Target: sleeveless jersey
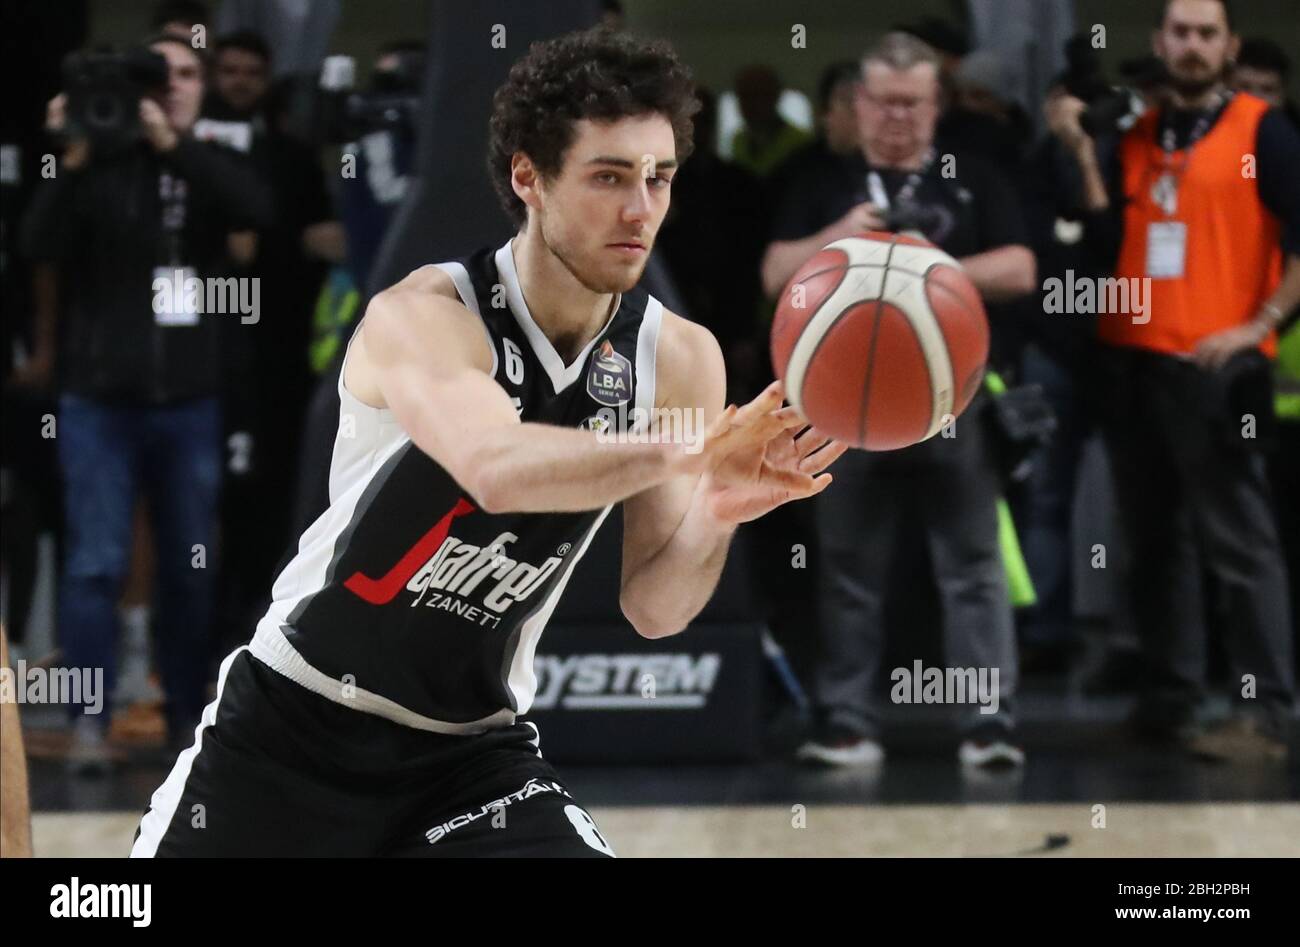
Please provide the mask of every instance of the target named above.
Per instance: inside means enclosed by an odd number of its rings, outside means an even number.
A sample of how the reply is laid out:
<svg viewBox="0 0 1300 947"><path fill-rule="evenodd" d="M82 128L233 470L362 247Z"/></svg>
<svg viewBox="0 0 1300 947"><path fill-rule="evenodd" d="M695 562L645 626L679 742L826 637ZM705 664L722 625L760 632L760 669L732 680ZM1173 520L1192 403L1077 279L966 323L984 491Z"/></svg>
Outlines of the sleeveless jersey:
<svg viewBox="0 0 1300 947"><path fill-rule="evenodd" d="M510 724L530 707L536 690L533 662L537 642L576 564L609 511L487 514L449 473L413 444L390 411L364 405L347 390L339 373L340 412L329 475L329 508L301 535L296 553L274 582L271 607L259 623L250 647L254 655L302 686L338 702L413 727L443 733L473 733ZM643 430L654 405L656 347L663 306L640 287L618 297L608 323L567 366L532 318L522 294L510 244L437 266L451 277L465 306L480 317L493 354L492 376L512 398L522 420L593 430Z"/></svg>

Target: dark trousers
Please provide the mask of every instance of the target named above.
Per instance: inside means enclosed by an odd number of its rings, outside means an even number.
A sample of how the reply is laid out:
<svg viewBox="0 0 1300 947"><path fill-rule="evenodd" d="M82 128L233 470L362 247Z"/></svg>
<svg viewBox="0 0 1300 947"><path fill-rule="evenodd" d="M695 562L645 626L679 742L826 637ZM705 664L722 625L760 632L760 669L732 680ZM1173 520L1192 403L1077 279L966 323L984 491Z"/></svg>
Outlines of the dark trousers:
<svg viewBox="0 0 1300 947"><path fill-rule="evenodd" d="M1270 460L1270 472L1277 508L1279 530L1287 562L1291 608L1293 657L1300 658L1300 419L1285 419L1278 424L1278 448Z"/></svg>
<svg viewBox="0 0 1300 947"><path fill-rule="evenodd" d="M965 732L988 726L1008 730L1013 726L1012 707L1018 672L1011 607L999 545L996 503L1002 489L979 413L979 401L956 422L956 438L937 437L904 450L880 453L849 451L834 466L835 483L815 500L820 550L818 568L821 596L823 655L814 681L818 709L828 722L874 738L878 733L882 658L885 654L884 604L891 559L900 544L901 529L918 525L925 533L941 602L945 661L948 667L998 669L999 712L983 715L975 704L962 708L961 727ZM915 589L902 589L900 594L918 594Z"/></svg>
<svg viewBox="0 0 1300 947"><path fill-rule="evenodd" d="M208 707L194 745L181 753L169 776L153 794L135 837L133 857L611 857L614 853L588 813L576 801L540 751L538 729L525 721L471 736L450 736L414 729L328 700L283 677L240 648L222 663L216 700Z"/></svg>
<svg viewBox="0 0 1300 947"><path fill-rule="evenodd" d="M66 667L104 669L104 694L112 694L118 604L131 560L133 511L140 490L148 499L158 569L154 626L157 656L168 701L168 722L172 737L196 725L205 702L215 569L214 525L222 471L220 407L215 397L156 407L114 405L66 394L60 398L56 438L65 487L66 544L59 598L59 633Z"/></svg>
<svg viewBox="0 0 1300 947"><path fill-rule="evenodd" d="M1244 415L1253 416L1257 436L1268 430L1268 383L1253 373L1268 369L1206 371L1185 360L1142 350L1107 349L1099 360L1103 434L1110 457L1129 568L1126 586L1148 667L1141 704L1148 715L1174 724L1190 718L1203 693L1206 677L1207 634L1201 583L1202 567L1213 576L1222 592L1231 689L1242 712L1256 715L1270 728L1284 727L1292 711L1294 688L1287 580L1263 452ZM1254 676L1254 697L1244 697L1245 675Z"/></svg>
<svg viewBox="0 0 1300 947"><path fill-rule="evenodd" d="M1034 645L1061 645L1073 641L1072 572L1072 516L1080 469L1091 421L1077 384L1078 367L1045 348L1029 344L1022 354L1022 383L1039 385L1058 422L1050 441L1039 449L1016 514L1024 555L1038 601L1020 615L1021 641Z"/></svg>

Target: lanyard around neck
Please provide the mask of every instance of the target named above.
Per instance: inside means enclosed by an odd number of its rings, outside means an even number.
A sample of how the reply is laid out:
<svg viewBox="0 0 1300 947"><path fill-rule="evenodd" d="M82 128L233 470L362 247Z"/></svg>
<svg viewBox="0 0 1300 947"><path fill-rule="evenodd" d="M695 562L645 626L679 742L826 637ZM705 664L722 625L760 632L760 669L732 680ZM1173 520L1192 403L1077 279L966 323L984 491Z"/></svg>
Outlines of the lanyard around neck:
<svg viewBox="0 0 1300 947"><path fill-rule="evenodd" d="M1233 97L1233 93L1220 89L1216 94L1216 98L1209 108L1203 111L1194 125L1186 145L1181 149L1177 148L1176 136L1168 111L1161 117L1160 144L1165 156L1165 165L1171 168L1174 164L1173 155L1180 150L1184 152L1184 165L1191 151L1209 132Z"/></svg>
<svg viewBox="0 0 1300 947"><path fill-rule="evenodd" d="M931 147L927 151L922 161L921 167L909 174L904 183L895 196L895 201L901 205L911 204L914 199L918 188L933 164L936 157L935 149ZM867 183L871 202L884 211L890 209L891 202L881 176L877 170L870 169L867 176Z"/></svg>

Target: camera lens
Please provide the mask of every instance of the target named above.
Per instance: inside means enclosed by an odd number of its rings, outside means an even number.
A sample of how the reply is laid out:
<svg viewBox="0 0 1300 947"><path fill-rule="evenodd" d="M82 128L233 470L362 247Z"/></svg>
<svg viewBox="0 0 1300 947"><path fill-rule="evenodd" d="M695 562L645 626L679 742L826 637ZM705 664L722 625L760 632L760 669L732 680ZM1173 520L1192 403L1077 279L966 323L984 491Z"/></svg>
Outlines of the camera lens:
<svg viewBox="0 0 1300 947"><path fill-rule="evenodd" d="M95 93L88 97L85 109L85 118L89 126L99 129L110 129L119 127L122 123L123 109L120 97L113 94Z"/></svg>

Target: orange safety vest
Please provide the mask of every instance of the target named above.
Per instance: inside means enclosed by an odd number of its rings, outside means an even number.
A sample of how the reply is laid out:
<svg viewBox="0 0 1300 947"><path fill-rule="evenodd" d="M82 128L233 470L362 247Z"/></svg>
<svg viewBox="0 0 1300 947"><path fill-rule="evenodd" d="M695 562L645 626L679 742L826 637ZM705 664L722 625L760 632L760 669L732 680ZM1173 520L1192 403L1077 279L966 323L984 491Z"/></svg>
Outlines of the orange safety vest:
<svg viewBox="0 0 1300 947"><path fill-rule="evenodd" d="M1246 155L1254 156L1259 123L1269 106L1261 100L1239 92L1223 111L1211 129L1187 154L1186 150L1173 154L1173 167L1185 166L1179 180L1176 213L1170 218L1151 196L1152 187L1165 170L1166 156L1157 139L1158 114L1149 111L1122 139L1119 152L1125 199L1123 238L1115 275L1121 279L1147 277L1148 226L1153 223L1178 221L1186 224L1186 253L1182 278L1151 278L1147 313L1149 321L1137 324L1128 315L1102 315L1098 321L1101 341L1114 345L1139 347L1174 354L1191 354L1202 339L1216 332L1248 323L1280 282L1283 267L1279 222L1260 200L1255 177L1247 175ZM1272 332L1260 347L1270 358L1276 353L1276 336Z"/></svg>

